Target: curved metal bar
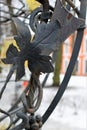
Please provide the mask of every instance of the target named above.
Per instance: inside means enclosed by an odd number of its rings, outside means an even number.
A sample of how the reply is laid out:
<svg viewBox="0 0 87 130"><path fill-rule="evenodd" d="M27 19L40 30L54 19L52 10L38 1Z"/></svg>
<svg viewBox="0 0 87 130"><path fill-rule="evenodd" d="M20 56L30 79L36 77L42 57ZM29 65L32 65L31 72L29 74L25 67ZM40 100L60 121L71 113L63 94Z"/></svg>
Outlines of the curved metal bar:
<svg viewBox="0 0 87 130"><path fill-rule="evenodd" d="M10 118L10 123L6 130L8 130L12 124L13 123L13 119L11 115L12 114L10 114L7 112L1 109L0 108L0 112L4 114L8 117Z"/></svg>
<svg viewBox="0 0 87 130"><path fill-rule="evenodd" d="M70 62L67 69L66 73L62 82L60 86L59 85L59 89L57 93L52 102L45 113L44 114L42 118L43 118L43 124L44 124L51 114L59 102L64 93L66 89L70 78L73 71L76 60L78 56L82 40L84 31L84 28L80 28L79 30L78 28L77 35L77 36L73 50ZM86 15L86 3L87 1L85 0L79 0L81 1L80 12L79 17L85 19Z"/></svg>
<svg viewBox="0 0 87 130"><path fill-rule="evenodd" d="M15 115L19 116L17 117L23 120L22 121L18 126L16 126L10 130L21 130L27 126L29 128L30 128L29 125L29 120L28 116L23 113L20 112Z"/></svg>
<svg viewBox="0 0 87 130"><path fill-rule="evenodd" d="M29 92L22 94L22 99L21 97L25 110L29 113L34 113L36 110L37 112L37 110L39 107L41 103L43 94L43 90L41 84L40 86L39 78L34 74L32 74L31 77L29 86L30 86ZM36 90L37 88L38 90L38 94L34 100L34 94ZM36 102L34 106L34 104L35 100Z"/></svg>
<svg viewBox="0 0 87 130"><path fill-rule="evenodd" d="M78 16L80 13L78 9L71 0L65 0L73 9L77 14Z"/></svg>
<svg viewBox="0 0 87 130"><path fill-rule="evenodd" d="M39 2L43 5L43 12L45 12L49 10L49 0L36 0Z"/></svg>
<svg viewBox="0 0 87 130"><path fill-rule="evenodd" d="M24 107L22 106L19 107L21 108L17 108L11 111L12 112L7 112L7 114L1 117L0 118L0 123L2 121L10 115L13 115L19 111L24 111ZM14 122L14 121L13 120L13 122Z"/></svg>

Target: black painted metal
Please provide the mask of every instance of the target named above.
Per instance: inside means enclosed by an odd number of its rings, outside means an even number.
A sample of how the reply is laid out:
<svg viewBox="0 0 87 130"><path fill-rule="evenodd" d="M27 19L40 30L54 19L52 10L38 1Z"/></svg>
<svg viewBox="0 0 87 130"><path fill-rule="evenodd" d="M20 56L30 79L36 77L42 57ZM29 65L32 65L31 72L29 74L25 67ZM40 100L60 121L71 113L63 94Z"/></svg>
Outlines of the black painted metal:
<svg viewBox="0 0 87 130"><path fill-rule="evenodd" d="M67 87L67 85L72 73L76 60L77 59L80 48L83 35L84 31L84 29L83 25L81 29L80 27L77 31L77 35L75 43L73 50L73 51L70 62L68 67L64 78L60 86L58 91L49 107L42 117L42 119L40 116L40 122L41 124L38 123L38 127L35 123L37 123L37 120L35 119L34 125L32 126L36 125L37 129L36 127L37 130L42 126L42 121L44 125L44 123L45 123L53 111L60 100L63 94ZM24 114L22 110L22 113L18 113L16 112L18 111L14 112L18 114L17 115L19 119L20 118L22 119L22 123L18 125L19 126L13 128L12 130L22 129L24 128L28 130L29 128L29 130L32 129L29 123L30 117L32 115L28 116L27 116L25 111ZM85 19L85 15L86 11L87 0L80 0L81 2L80 12L79 17ZM54 16L56 16L56 13L59 13L56 11L53 12L55 13ZM63 41L65 37L62 37L64 38L61 38ZM25 106L26 105L25 102L23 102ZM35 116L33 114L32 118L34 116L36 118ZM66 15L65 12L64 15ZM76 29L75 27L74 31ZM17 122L16 119L15 122ZM60 20L59 22L61 23ZM10 127L9 125L9 127L8 130Z"/></svg>
<svg viewBox="0 0 87 130"><path fill-rule="evenodd" d="M84 28L80 28L79 30L78 28L77 35L77 36L73 50L70 62L67 69L66 73L62 82L60 86L59 85L59 89L57 93L52 102L45 113L44 112L43 119L43 124L44 124L51 114L57 105L64 93L66 89L70 78L73 71L76 60L77 59L81 44L83 36L84 30ZM85 0L80 0L81 2L80 12L79 17L85 19L86 15L86 5L87 1Z"/></svg>

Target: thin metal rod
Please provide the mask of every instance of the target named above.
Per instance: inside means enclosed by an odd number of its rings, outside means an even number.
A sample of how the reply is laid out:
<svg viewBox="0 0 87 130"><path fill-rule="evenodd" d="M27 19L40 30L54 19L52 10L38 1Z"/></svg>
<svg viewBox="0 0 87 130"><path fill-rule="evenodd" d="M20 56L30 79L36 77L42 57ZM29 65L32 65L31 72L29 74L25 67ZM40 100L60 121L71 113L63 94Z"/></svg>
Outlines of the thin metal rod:
<svg viewBox="0 0 87 130"><path fill-rule="evenodd" d="M78 16L79 14L79 10L78 9L71 0L65 0L73 9L77 14Z"/></svg>

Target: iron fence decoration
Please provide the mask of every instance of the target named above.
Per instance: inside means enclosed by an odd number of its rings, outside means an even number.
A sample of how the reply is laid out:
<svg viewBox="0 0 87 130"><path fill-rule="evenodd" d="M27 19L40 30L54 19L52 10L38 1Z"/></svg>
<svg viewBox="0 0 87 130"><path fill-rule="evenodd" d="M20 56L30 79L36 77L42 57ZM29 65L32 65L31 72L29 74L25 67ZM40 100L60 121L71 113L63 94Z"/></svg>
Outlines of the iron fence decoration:
<svg viewBox="0 0 87 130"><path fill-rule="evenodd" d="M66 0L68 6L65 7L61 1L62 0L57 0L56 3L54 10L51 15L50 21L48 23L48 19L50 16L48 12L49 12L49 6L45 6L45 4L43 4L47 1L42 2L44 8L41 15L41 22L37 23L35 31L35 36L33 40L31 42L31 34L29 28L20 20L16 17L15 16L10 19L14 22L17 30L17 34L14 38L16 42L19 49L19 51L12 43L9 47L6 53L6 57L1 60L6 64L12 64L12 66L8 74L5 82L4 85L1 90L0 95L0 99L2 99L3 93L14 71L16 71L16 76L15 81L19 80L24 76L25 72L25 68L24 64L27 59L28 63L28 67L31 72L31 75L30 80L28 85L25 89L24 91L15 103L7 112L3 110L0 107L0 112L4 114L6 114L1 117L0 118L0 122L4 120L7 117L11 118L10 119L10 123L7 129L5 130L23 130L21 129L30 130L39 130L47 120L57 105L67 87L68 82L70 78L77 58L80 48L85 26L86 9L87 1L85 0L80 0L80 10L78 10L71 0ZM34 113L39 109L42 99L43 95L43 89L41 83L40 85L39 77L41 73L48 73L53 72L54 69L52 63L52 59L53 58L48 55L58 49L58 46L62 43L75 31L77 31L77 34L70 62L69 64L63 80L59 87L58 91L50 105L42 117ZM68 7L72 7L76 13L78 17L73 16L67 8ZM22 122L17 125L15 124L22 118ZM15 107L21 102L23 104L19 107ZM16 117L14 119L13 116L15 113ZM5 22L7 21L2 21Z"/></svg>

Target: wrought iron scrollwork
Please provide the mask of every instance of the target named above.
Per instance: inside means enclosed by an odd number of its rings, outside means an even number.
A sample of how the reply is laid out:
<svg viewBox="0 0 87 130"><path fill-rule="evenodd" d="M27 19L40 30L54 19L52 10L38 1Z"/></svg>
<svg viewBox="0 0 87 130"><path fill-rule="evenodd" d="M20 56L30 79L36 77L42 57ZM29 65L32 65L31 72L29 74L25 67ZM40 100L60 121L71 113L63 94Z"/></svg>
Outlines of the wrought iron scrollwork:
<svg viewBox="0 0 87 130"><path fill-rule="evenodd" d="M66 0L68 3L78 15L78 18L74 17L67 8L65 8L61 1L57 0L56 6L51 17L51 21L50 22L46 21L46 20L38 24L36 30L35 39L30 44L31 36L31 35L26 25L19 20L14 18L12 18L12 19L16 25L17 29L18 29L18 33L16 37L14 37L20 50L19 52L12 44L7 51L6 58L1 60L5 63L8 64L12 64L12 68L11 68L4 86L0 94L0 98L1 97L7 84L11 77L15 69L16 71L16 80L20 79L24 74L24 64L25 60L28 60L29 64L28 66L31 72L31 77L28 85L24 91L15 103L7 112L1 109L0 110L1 113L5 114L4 116L0 117L0 122L6 118L6 117L10 117L11 122L6 130L23 130L21 129L30 130L39 130L42 126L47 120L53 111L60 100L67 87L67 85L72 73L80 48L84 30L85 26L86 5L87 0L80 0L81 5L79 11L75 6L70 0ZM42 117L38 115L35 115L35 113L38 109L40 106L42 99L43 94L43 90L42 86L44 83L41 86L39 79L40 74L41 72L45 72L49 73L53 71L53 67L51 61L52 60L49 56L49 54L58 48L58 45L62 43L72 32L76 31L77 29L77 36L75 42L73 51L69 65L65 74L65 76L61 84L60 85L59 89L52 102ZM24 5L23 6L19 11L16 16L17 16L21 13L18 13L23 9ZM22 103L20 107L16 107L20 102ZM21 120L22 120L17 126L16 123ZM0 22L7 22L7 17L6 20ZM13 114L17 116L14 118ZM43 34L42 35L44 29L45 33ZM23 42L23 44L20 43ZM48 68L48 70L45 69ZM62 13L62 18L61 16ZM73 24L73 29L72 27ZM22 65L21 67L19 66Z"/></svg>

